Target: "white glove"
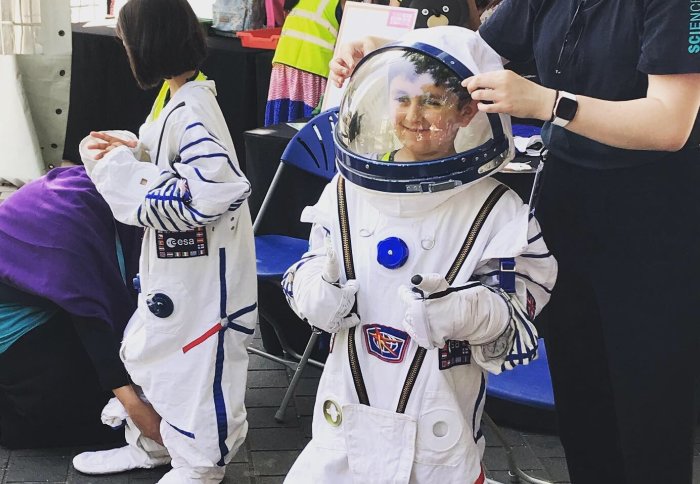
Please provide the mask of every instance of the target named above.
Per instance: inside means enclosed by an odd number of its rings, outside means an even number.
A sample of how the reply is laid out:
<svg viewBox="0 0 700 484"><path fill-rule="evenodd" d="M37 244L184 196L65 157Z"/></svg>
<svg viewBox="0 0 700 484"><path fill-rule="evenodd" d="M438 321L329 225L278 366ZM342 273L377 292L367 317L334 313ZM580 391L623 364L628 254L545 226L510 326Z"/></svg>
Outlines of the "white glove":
<svg viewBox="0 0 700 484"><path fill-rule="evenodd" d="M297 313L313 326L328 332L333 333L357 325L360 318L355 313L349 314L355 303L355 296L359 288L357 280L348 280L343 286L339 282L340 270L336 255L332 248L327 247L326 256L308 262L298 270L294 280L294 297ZM303 273L309 270L314 270L313 265L320 265L320 274L317 272L309 277L303 277Z"/></svg>
<svg viewBox="0 0 700 484"><path fill-rule="evenodd" d="M480 344L496 339L507 327L510 317L508 306L503 298L478 282L472 282L460 287L451 287L442 275L434 273L414 276L411 280L413 287L400 286L399 295L406 308L403 323L405 331L415 340L418 345L427 349L442 348L448 340L465 340L473 344Z"/></svg>
<svg viewBox="0 0 700 484"><path fill-rule="evenodd" d="M127 418L128 414L125 408L117 398L113 397L106 404L101 413L101 419L102 423L113 428L118 428L122 426Z"/></svg>
<svg viewBox="0 0 700 484"><path fill-rule="evenodd" d="M399 295L406 307L406 310L403 322L404 328L409 335L420 346L427 349L431 349L436 346L433 341L429 324L429 317L427 313L427 309L426 298L432 293L448 289L449 285L445 279L439 274L414 275L411 280L413 286L410 287L403 285L398 288Z"/></svg>

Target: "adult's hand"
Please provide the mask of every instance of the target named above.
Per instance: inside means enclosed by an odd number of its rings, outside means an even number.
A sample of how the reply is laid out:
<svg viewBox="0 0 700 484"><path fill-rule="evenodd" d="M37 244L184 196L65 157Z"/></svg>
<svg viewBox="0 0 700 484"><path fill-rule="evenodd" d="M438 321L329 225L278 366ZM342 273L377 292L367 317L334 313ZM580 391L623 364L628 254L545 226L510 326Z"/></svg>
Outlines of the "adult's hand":
<svg viewBox="0 0 700 484"><path fill-rule="evenodd" d="M160 434L160 427L161 417L153 408L149 403L145 402L141 399L132 385L127 385L113 389L113 393L122 404L133 422L143 435L162 445L162 438Z"/></svg>
<svg viewBox="0 0 700 484"><path fill-rule="evenodd" d="M389 42L390 40L376 37L368 36L358 40L343 44L339 47L337 55L333 58L329 64L330 70L329 77L329 81L339 88L343 85L344 81L351 75L358 62L366 55L372 51Z"/></svg>
<svg viewBox="0 0 700 484"><path fill-rule="evenodd" d="M119 146L126 146L130 148L134 148L138 145L136 140L124 140L108 134L100 132L92 131L89 136L102 140L102 142L90 144L86 147L89 149L98 149L102 151L95 156L95 160L99 160L105 156L111 150Z"/></svg>
<svg viewBox="0 0 700 484"><path fill-rule="evenodd" d="M468 78L462 81L462 85L468 90L472 98L477 101L479 111L490 113L503 113L522 118L532 118L544 121L550 121L555 101L556 91L536 84L509 70L503 70L479 74Z"/></svg>

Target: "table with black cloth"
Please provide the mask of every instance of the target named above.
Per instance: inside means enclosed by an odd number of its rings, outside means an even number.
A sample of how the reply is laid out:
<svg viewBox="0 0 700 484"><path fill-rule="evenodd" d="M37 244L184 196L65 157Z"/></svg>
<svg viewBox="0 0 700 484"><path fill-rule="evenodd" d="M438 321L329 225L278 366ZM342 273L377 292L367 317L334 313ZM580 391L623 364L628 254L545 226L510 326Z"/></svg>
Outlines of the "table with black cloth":
<svg viewBox="0 0 700 484"><path fill-rule="evenodd" d="M70 103L64 153L64 159L80 163L78 147L80 142L91 130L126 129L136 133L148 114L159 88L141 90L132 75L124 48L116 37L114 28L99 26L89 27L84 24L72 24L73 46ZM209 36L207 40L209 53L201 69L208 77L216 82L218 101L232 136L241 166L245 169L244 131L262 125L269 84L273 51L242 47L240 40L236 38Z"/></svg>

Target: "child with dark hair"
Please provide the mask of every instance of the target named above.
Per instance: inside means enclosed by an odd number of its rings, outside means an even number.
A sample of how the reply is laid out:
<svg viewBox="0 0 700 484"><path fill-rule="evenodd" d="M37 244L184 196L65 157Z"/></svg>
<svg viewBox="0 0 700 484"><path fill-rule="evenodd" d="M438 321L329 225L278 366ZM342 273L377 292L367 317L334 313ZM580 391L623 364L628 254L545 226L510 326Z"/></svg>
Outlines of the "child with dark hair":
<svg viewBox="0 0 700 484"><path fill-rule="evenodd" d="M410 62L393 64L389 69L390 84L389 91L390 111L393 118L395 134L402 147L383 154L380 159L384 161L420 161L447 157L456 153L454 143L457 134L460 129L467 126L477 111L467 91L460 87L458 78L446 67L434 62L427 61L424 55L406 51L402 56Z"/></svg>
<svg viewBox="0 0 700 484"><path fill-rule="evenodd" d="M143 88L165 80L169 88L169 101L153 110L140 130L138 140L126 140L109 133L90 133L97 140L87 145L96 161L89 174L119 222L145 227L140 264L138 307L125 330L120 355L129 374L162 419L159 430L163 445L143 437L127 420L127 447L80 454L72 461L76 469L86 474L101 474L155 466L171 461L173 469L163 476L160 483L221 482L227 465L248 433L244 400L248 359L246 348L256 323L256 273L251 221L246 200L251 186L239 169L232 141L216 99L214 82L197 80L197 70L206 54L204 34L187 0L130 0L120 11L116 30L126 49L135 78Z"/></svg>

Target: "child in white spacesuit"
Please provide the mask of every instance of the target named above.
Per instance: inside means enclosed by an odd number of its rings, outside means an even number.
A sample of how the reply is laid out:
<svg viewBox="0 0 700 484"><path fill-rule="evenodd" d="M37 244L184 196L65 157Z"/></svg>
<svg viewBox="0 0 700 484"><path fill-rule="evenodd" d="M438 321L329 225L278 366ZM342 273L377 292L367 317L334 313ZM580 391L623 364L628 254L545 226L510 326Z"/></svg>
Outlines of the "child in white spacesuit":
<svg viewBox="0 0 700 484"><path fill-rule="evenodd" d="M136 81L145 88L167 81L170 99L159 114L154 110L139 131L138 144L108 134L92 133L99 141L87 147L98 151L89 176L120 222L145 227L140 264L138 308L125 330L120 355L129 374L162 419L159 428L163 446L142 436L133 425L127 425L127 447L80 454L73 461L76 470L90 474L112 473L140 467L151 467L171 461L172 469L161 478L161 483L218 483L223 479L226 466L246 437L247 425L244 403L248 357L245 349L254 331L257 316L255 259L252 226L246 199L250 193L250 185L239 169L232 140L217 102L214 82L197 80L197 70L206 55L206 42L200 25L187 0L130 0L120 11L116 30L126 49Z"/></svg>
<svg viewBox="0 0 700 484"><path fill-rule="evenodd" d="M480 427L487 372L498 373L529 362L537 356L537 332L531 322L548 300L556 277L557 263L548 251L528 206L513 192L490 177L512 158L512 140L508 117L479 113L459 81L475 73L502 69L500 58L473 33L457 26L415 30L396 43L369 54L354 70L341 105L335 138L338 172L315 206L306 208L301 219L313 224L308 253L286 273L283 285L292 309L314 326L332 333L331 349L319 386L314 410L313 437L289 472L285 483L485 483L481 462L485 443Z"/></svg>

